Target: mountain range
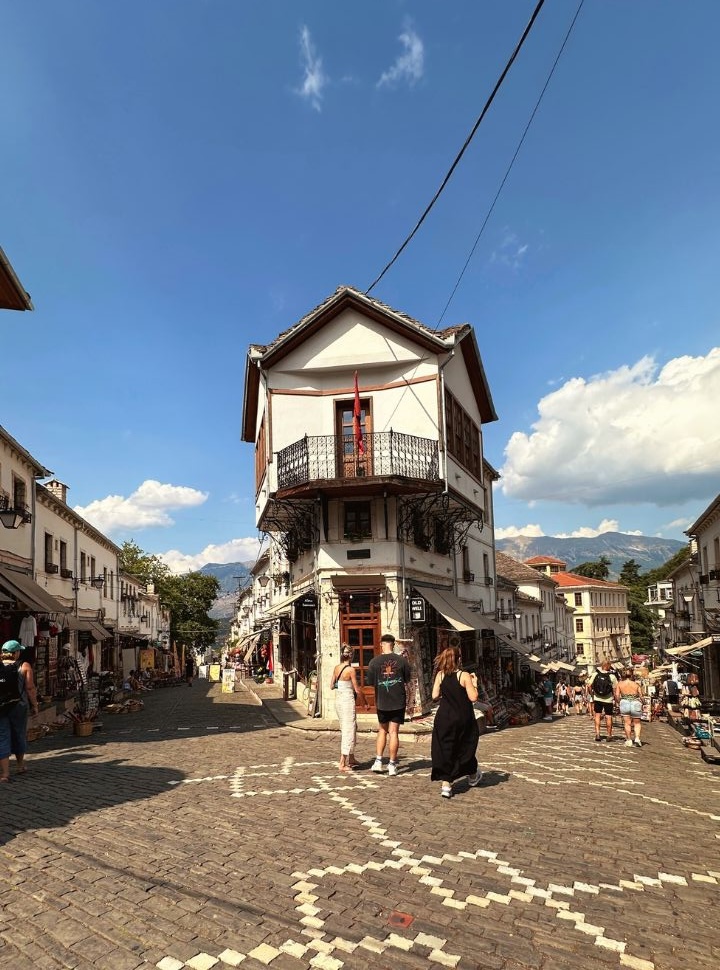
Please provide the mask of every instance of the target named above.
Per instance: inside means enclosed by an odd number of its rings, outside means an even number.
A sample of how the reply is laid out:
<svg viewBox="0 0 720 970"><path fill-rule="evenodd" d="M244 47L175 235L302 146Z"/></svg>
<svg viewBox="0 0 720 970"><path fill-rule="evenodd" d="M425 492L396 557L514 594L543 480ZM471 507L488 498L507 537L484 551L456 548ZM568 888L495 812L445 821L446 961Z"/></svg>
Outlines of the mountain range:
<svg viewBox="0 0 720 970"><path fill-rule="evenodd" d="M609 580L616 581L624 564L631 559L635 560L642 574L663 565L682 548L687 548L689 544L676 540L627 534L616 532L607 532L591 538L568 538L519 536L497 540L496 548L520 562L538 556L551 556L566 562L568 572L584 562L596 562L604 555L609 561Z"/></svg>
<svg viewBox="0 0 720 970"><path fill-rule="evenodd" d="M568 538L519 536L497 540L495 548L520 561L538 556L551 556L566 562L568 571L584 562L596 562L604 555L610 560L609 579L616 581L624 564L631 559L635 559L641 573L661 567L687 544L676 540L612 532L608 532L592 538ZM236 562L227 564L208 563L200 569L201 573L214 576L220 581L220 592L210 612L210 617L225 622L234 615L238 591L247 584L253 564Z"/></svg>

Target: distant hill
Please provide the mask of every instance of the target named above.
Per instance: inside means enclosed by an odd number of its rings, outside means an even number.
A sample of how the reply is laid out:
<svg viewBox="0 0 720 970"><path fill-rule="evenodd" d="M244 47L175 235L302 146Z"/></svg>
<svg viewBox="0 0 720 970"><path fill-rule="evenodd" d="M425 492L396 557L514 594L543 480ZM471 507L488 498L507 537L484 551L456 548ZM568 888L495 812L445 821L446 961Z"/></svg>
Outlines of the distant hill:
<svg viewBox="0 0 720 970"><path fill-rule="evenodd" d="M238 590L244 586L248 580L252 563L237 563L221 564L209 563L200 568L199 572L216 577L220 584L220 592L208 614L214 619L222 619L231 617L234 613Z"/></svg>
<svg viewBox="0 0 720 970"><path fill-rule="evenodd" d="M569 571L584 562L597 561L604 555L610 560L610 579L616 581L624 564L631 559L635 559L641 573L661 567L681 549L688 547L687 543L675 540L608 532L592 538L559 538L547 536L539 537L520 536L497 540L496 548L521 562L539 555L552 556L566 562Z"/></svg>

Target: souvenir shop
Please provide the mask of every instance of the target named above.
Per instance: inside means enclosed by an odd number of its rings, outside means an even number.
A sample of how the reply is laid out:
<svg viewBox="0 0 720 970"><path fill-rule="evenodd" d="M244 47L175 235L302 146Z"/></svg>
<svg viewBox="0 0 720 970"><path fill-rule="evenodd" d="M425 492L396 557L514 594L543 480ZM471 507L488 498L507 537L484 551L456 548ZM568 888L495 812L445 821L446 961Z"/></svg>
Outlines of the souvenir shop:
<svg viewBox="0 0 720 970"><path fill-rule="evenodd" d="M405 649L415 678L408 709L413 717L428 714L432 705L431 696L435 656L448 647L457 646L461 649L462 667L477 673L479 700L488 707L487 727L501 728L509 724L526 723L535 716L535 702L532 692L536 676L543 669L541 664L522 651L493 619L473 613L448 591L425 588L413 589L409 602L409 614L412 636Z"/></svg>

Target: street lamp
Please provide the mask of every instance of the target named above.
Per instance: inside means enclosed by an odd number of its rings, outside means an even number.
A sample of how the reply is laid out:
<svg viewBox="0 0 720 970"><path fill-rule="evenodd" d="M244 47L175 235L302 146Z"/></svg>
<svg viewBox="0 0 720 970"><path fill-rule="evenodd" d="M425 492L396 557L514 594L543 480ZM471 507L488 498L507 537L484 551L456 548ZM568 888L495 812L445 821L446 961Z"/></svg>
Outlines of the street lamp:
<svg viewBox="0 0 720 970"><path fill-rule="evenodd" d="M693 618L692 613L691 605L694 599L694 592L686 592L681 595L686 605L686 609L688 613L690 621Z"/></svg>
<svg viewBox="0 0 720 970"><path fill-rule="evenodd" d="M88 579L80 579L74 578L72 581L72 587L73 591L77 592L81 585L88 584L96 589L100 589L105 585L105 580L103 576L95 576Z"/></svg>
<svg viewBox="0 0 720 970"><path fill-rule="evenodd" d="M5 508L0 510L0 521L5 528L10 529L17 529L25 520L23 514L14 508Z"/></svg>

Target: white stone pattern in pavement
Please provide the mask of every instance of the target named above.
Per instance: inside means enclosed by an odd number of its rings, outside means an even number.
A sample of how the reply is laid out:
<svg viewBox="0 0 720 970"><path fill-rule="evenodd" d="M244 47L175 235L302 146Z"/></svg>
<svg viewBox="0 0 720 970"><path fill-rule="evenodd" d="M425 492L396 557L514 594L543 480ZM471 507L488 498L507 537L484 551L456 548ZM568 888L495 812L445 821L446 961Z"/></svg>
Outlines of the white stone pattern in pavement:
<svg viewBox="0 0 720 970"><path fill-rule="evenodd" d="M368 936L356 942L326 933L314 890L326 876L358 875L373 871L401 870L416 876L417 884L442 907L473 912L496 906L520 906L542 899L550 919L558 919L565 927L592 940L600 949L617 954L618 966L639 970L654 970L655 963L632 955L630 945L607 934L606 928L592 920L593 900L608 896L632 895L650 888L671 886L677 891L687 885L706 885L713 894L720 883L720 871L636 873L631 871L616 883L546 882L500 858L491 847L442 855L417 855L390 837L388 827L355 804L364 789L375 788L384 783L368 773L338 773L334 762L299 762L288 756L282 763L240 766L229 780L231 797L267 797L314 793L329 798L358 821L367 838L387 849L386 859L296 871L293 900L298 921L298 939L290 938L272 946L264 942L245 955L227 948L214 955L201 952L185 963L169 955L156 964L158 970L209 970L213 967L237 966L250 957L268 966L283 953L323 970L337 970L344 966L343 955L359 950L377 954L400 950L410 953L417 946L429 947L428 964L455 967L461 959L447 939L420 934L389 932L380 938ZM515 762L530 766L533 772L568 770L577 783L576 765L566 763L573 745L565 746L565 756L549 755L546 739L530 738L500 762L509 769ZM488 868L507 880L507 892L464 893L458 889L452 865L475 861L479 873ZM623 786L632 784L632 773L625 764L603 756L604 770L615 768L617 791L636 794ZM229 776L217 775L172 784L225 781ZM592 757L585 767L590 785L598 762ZM267 781L284 779L286 787L272 787ZM549 784L548 779L525 778L529 781ZM293 776L302 783L293 786L289 779ZM445 886L446 878L451 877L452 888ZM408 778L428 773L414 771ZM330 768L329 774L317 769Z"/></svg>

